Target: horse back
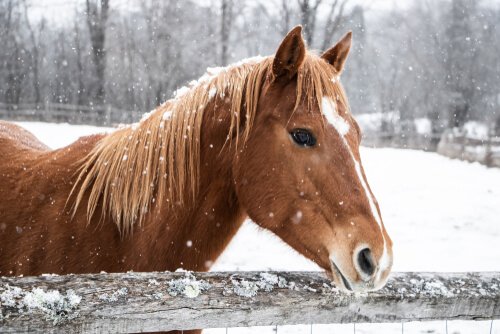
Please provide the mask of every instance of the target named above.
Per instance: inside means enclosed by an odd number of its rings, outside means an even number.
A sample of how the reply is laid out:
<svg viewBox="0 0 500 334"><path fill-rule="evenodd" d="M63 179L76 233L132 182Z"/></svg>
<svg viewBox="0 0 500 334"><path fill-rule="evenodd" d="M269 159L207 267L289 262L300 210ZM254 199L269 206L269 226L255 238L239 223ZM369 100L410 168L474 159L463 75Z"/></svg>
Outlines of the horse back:
<svg viewBox="0 0 500 334"><path fill-rule="evenodd" d="M64 249L68 249L73 242L78 246L78 241L71 238L83 234L86 226L84 218L71 222L70 207L65 206L76 178L79 166L78 162L88 154L103 135L95 135L81 138L69 146L55 150L51 150L37 139L33 134L14 124L0 121L0 275L35 275L45 272L65 272L66 268L61 269L65 262L59 253ZM78 272L75 268L70 272ZM75 254L73 258L78 258Z"/></svg>
<svg viewBox="0 0 500 334"><path fill-rule="evenodd" d="M19 150L38 151L46 151L50 150L50 148L37 139L33 134L20 126L9 122L4 121L0 121L0 156L4 156L11 155L15 151Z"/></svg>

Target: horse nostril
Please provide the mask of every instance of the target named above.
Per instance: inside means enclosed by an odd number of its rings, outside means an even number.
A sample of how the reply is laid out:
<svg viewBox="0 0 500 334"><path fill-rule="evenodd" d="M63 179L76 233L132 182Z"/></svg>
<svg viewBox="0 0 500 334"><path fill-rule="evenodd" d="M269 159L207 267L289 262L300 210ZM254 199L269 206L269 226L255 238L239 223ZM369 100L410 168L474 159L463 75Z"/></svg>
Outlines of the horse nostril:
<svg viewBox="0 0 500 334"><path fill-rule="evenodd" d="M365 248L358 253L358 263L360 267L362 272L370 276L374 273L375 269L375 265L371 251L369 248Z"/></svg>

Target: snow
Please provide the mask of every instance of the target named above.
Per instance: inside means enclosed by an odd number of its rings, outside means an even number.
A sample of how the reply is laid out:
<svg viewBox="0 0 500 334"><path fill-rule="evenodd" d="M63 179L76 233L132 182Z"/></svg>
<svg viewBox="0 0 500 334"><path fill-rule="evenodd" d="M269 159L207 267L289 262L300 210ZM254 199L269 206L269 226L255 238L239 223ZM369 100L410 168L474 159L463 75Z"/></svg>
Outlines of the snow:
<svg viewBox="0 0 500 334"><path fill-rule="evenodd" d="M232 279L231 282L233 286L233 292L237 295L243 297L250 298L256 296L259 289L257 283L248 281L246 280L236 280Z"/></svg>
<svg viewBox="0 0 500 334"><path fill-rule="evenodd" d="M181 98L183 96L190 91L191 87L184 86L176 90L173 94L175 99ZM189 84L191 85L194 83L192 82ZM194 87L194 86L195 85L191 86Z"/></svg>
<svg viewBox="0 0 500 334"><path fill-rule="evenodd" d="M52 313L57 314L58 311L62 311L65 309L72 309L76 308L81 301L81 297L75 294L73 290L69 290L66 292L66 296L62 295L59 291L55 290L51 290L45 291L40 288L33 288L31 293L30 291L24 295L23 302L26 308L30 309L39 309L47 313Z"/></svg>
<svg viewBox="0 0 500 334"><path fill-rule="evenodd" d="M155 279L149 279L148 282L148 286L158 286L160 283Z"/></svg>
<svg viewBox="0 0 500 334"><path fill-rule="evenodd" d="M443 272L486 271L500 271L500 253L497 248L500 243L500 169L488 168L479 164L452 160L437 154L411 150L361 148L362 160L370 186L380 205L385 226L394 243L394 271L439 271ZM213 271L230 270L320 270L315 264L300 255L272 234L247 221L212 268ZM21 123L52 148L65 146L81 135L105 131L110 129L82 126L70 126L65 124ZM489 333L490 321L466 322L462 321L448 321L448 333ZM404 333L445 333L446 326L444 321L422 323L418 322L404 323ZM401 323L395 324L356 324L356 333L401 333ZM353 325L313 325L313 333L353 333ZM231 328L228 333L273 333L274 327ZM279 326L279 333L310 333L310 325L304 326ZM500 334L500 322L496 321L493 325L492 333ZM214 329L203 332L207 334L225 333L225 329Z"/></svg>
<svg viewBox="0 0 500 334"><path fill-rule="evenodd" d="M229 295L233 293L237 295L242 297L249 298L253 297L257 295L259 291L263 291L268 292L272 291L275 287L292 289L293 290L297 289L296 284L293 282L288 283L285 278L268 272L262 272L260 276L259 280L253 281L249 281L245 279L241 278L236 275L232 276L231 279L232 289L227 288L223 291L225 295Z"/></svg>
<svg viewBox="0 0 500 334"><path fill-rule="evenodd" d="M11 287L7 285L0 295L0 303L2 306L9 307L16 307L18 304L18 300L23 296L23 292L21 288L17 287Z"/></svg>
<svg viewBox="0 0 500 334"><path fill-rule="evenodd" d="M299 209L293 217L292 216L292 221L293 223L298 224L302 221L303 215L302 211L300 210Z"/></svg>
<svg viewBox="0 0 500 334"><path fill-rule="evenodd" d="M488 138L488 132L489 130L487 125L483 123L475 121L469 121L464 124L464 129L467 137L470 138L481 140L487 140Z"/></svg>
<svg viewBox="0 0 500 334"><path fill-rule="evenodd" d="M208 67L206 71L206 74L200 78L200 79L196 82L201 83L208 81L207 79L209 79L219 75L221 73L225 71L227 71L233 68L241 66L245 64L255 64L260 62L267 58L262 56L258 55L257 56L245 58L234 63L228 65L224 67Z"/></svg>
<svg viewBox="0 0 500 334"><path fill-rule="evenodd" d="M213 88L210 88L209 93L209 99L213 98L216 94L217 93L217 89L215 87L211 87Z"/></svg>
<svg viewBox="0 0 500 334"><path fill-rule="evenodd" d="M242 59L237 62L233 64L228 66L229 67L237 67L246 64L253 64L258 63L262 61L267 58L267 57L259 55L255 56Z"/></svg>
<svg viewBox="0 0 500 334"><path fill-rule="evenodd" d="M172 111L170 110L168 110L164 112L162 116L162 119L165 120L170 120L172 116Z"/></svg>
<svg viewBox="0 0 500 334"><path fill-rule="evenodd" d="M228 71L236 67L241 66L245 64L254 64L263 61L266 57L258 56L247 58L231 64L225 67L209 67L206 69L206 73L197 80L193 80L186 86L184 86L176 90L173 95L175 99L179 99L191 90L201 85L207 85L210 81L223 72ZM217 93L215 88L212 87L209 91L209 98L214 97ZM224 97L224 91L221 91L219 96Z"/></svg>
<svg viewBox="0 0 500 334"><path fill-rule="evenodd" d="M75 318L78 314L77 310L82 298L69 288L64 295L56 290L44 290L38 287L33 287L30 291L26 291L18 287L5 286L0 286L0 310L4 307L17 308L21 313L24 312L30 313L35 312L42 312L47 320L57 324L61 323L67 320ZM1 320L2 314L0 311L0 320Z"/></svg>
<svg viewBox="0 0 500 334"><path fill-rule="evenodd" d="M418 118L414 120L414 122L416 130L417 133L423 135L428 135L432 134L432 123L430 119L426 118Z"/></svg>
<svg viewBox="0 0 500 334"><path fill-rule="evenodd" d="M366 114L359 114L354 116L363 133L376 133L380 132L381 126L383 121L391 124L395 124L399 118L399 113L393 111L384 113L378 112Z"/></svg>
<svg viewBox="0 0 500 334"><path fill-rule="evenodd" d="M168 287L167 292L172 296L176 296L180 295L189 298L194 298L200 295L204 291L210 288L210 284L204 280L197 280L192 272L186 271L183 278L172 280L168 282Z"/></svg>
<svg viewBox="0 0 500 334"><path fill-rule="evenodd" d="M154 114L155 110L155 109L152 110L143 114L141 118L141 121L139 122L142 122L146 120L152 116ZM133 125L137 126L138 124L136 123Z"/></svg>
<svg viewBox="0 0 500 334"><path fill-rule="evenodd" d="M103 293L98 296L99 299L106 302L110 303L118 301L120 298L124 298L128 293L128 289L125 287L124 287L117 290L110 294L106 293Z"/></svg>
<svg viewBox="0 0 500 334"><path fill-rule="evenodd" d="M39 140L53 149L60 148L72 143L80 137L100 133L106 133L115 129L111 128L99 127L84 125L70 125L66 123L54 123L32 122L14 122L18 125L33 133Z"/></svg>

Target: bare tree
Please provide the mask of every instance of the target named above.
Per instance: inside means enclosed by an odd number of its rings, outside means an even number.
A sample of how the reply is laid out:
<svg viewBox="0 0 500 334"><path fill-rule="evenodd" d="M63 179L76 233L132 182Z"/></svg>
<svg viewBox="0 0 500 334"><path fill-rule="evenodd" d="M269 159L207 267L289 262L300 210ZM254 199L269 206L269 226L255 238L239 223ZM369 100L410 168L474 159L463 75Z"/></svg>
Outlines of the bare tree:
<svg viewBox="0 0 500 334"><path fill-rule="evenodd" d="M281 27L280 31L283 36L287 34L291 27L291 22L290 24L292 13L292 8L289 0L281 0L281 6L280 10L281 16L281 23L280 27Z"/></svg>
<svg viewBox="0 0 500 334"><path fill-rule="evenodd" d="M298 0L299 11L301 22L306 40L308 45L312 47L314 37L317 15L318 9L322 2L322 0Z"/></svg>
<svg viewBox="0 0 500 334"><path fill-rule="evenodd" d="M452 98L450 102L449 111L450 113L449 118L450 124L454 127L462 127L467 120L469 120L471 111L471 102L474 96L476 88L471 80L473 75L473 68L477 54L478 48L471 45L473 39L472 22L471 24L472 17L476 12L476 4L474 0L452 0L449 17L450 21L446 34L449 42L447 45L447 80L446 82Z"/></svg>
<svg viewBox="0 0 500 334"><path fill-rule="evenodd" d="M106 23L108 18L109 6L109 0L96 0L96 2L91 2L90 0L86 0L87 22L90 34L91 45L96 74L96 79L95 86L96 84L95 102L99 105L103 105L106 103L105 94L105 79L106 57L105 41L106 33Z"/></svg>
<svg viewBox="0 0 500 334"><path fill-rule="evenodd" d="M2 76L6 78L3 83L6 87L4 91L5 102L9 104L18 104L21 99L21 93L23 89L22 81L26 76L27 69L23 65L25 51L23 44L24 41L19 37L21 28L20 17L21 15L19 5L16 1L8 0L7 3L2 3L3 10L2 11L2 46L2 62L1 66L4 67Z"/></svg>
<svg viewBox="0 0 500 334"><path fill-rule="evenodd" d="M328 5L330 8L329 12L326 18L322 48L320 49L325 50L330 47L333 37L338 31L345 19L344 11L345 7L349 0L334 0L333 3Z"/></svg>
<svg viewBox="0 0 500 334"><path fill-rule="evenodd" d="M33 77L33 83L35 98L35 102L38 106L42 101L40 83L40 79L39 68L41 47L40 40L44 30L46 22L44 18L41 19L36 29L38 32L38 36L30 21L28 14L28 5L27 0L24 0L23 3L25 20L28 31L31 44L31 58Z"/></svg>
<svg viewBox="0 0 500 334"><path fill-rule="evenodd" d="M129 9L110 13L111 0L87 0L75 8L75 20L51 24L51 19L32 15L32 7L52 7L32 0L0 0L0 102L10 104L49 101L86 105L90 103L105 104L126 110L148 110L171 96L172 91L203 74L207 65L226 64L233 58L272 53L278 39L296 23L303 23L305 37L311 47L327 49L344 29L353 30L355 38L343 80L348 91L352 110L356 113L382 112L388 115L400 115L394 128L398 135L415 118L425 117L432 120L432 127L438 135L448 126L459 126L471 119L494 123L498 119L500 82L500 30L498 9L488 2L476 2L472 0L424 0L416 2L407 9L396 8L365 21L366 3L355 6L348 0L259 0L247 6L245 1L213 0L203 2L175 0L131 0Z"/></svg>
<svg viewBox="0 0 500 334"><path fill-rule="evenodd" d="M221 0L221 29L220 33L221 41L221 65L227 65L228 59L228 53L229 43L230 31L232 27L233 19L233 0Z"/></svg>
<svg viewBox="0 0 500 334"><path fill-rule="evenodd" d="M76 100L77 105L84 105L85 101L84 96L86 92L86 89L84 81L84 74L82 49L81 32L79 25L76 20L74 23L74 42L73 40L75 54L76 58L77 74L77 80L78 84L77 93L77 102Z"/></svg>

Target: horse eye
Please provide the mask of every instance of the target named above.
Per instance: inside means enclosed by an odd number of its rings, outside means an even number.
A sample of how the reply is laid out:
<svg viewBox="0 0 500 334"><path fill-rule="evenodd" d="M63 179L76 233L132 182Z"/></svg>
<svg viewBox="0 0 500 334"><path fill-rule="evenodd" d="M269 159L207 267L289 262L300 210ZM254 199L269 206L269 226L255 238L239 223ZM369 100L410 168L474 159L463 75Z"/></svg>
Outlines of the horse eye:
<svg viewBox="0 0 500 334"><path fill-rule="evenodd" d="M296 143L301 146L310 147L314 146L316 143L316 139L310 131L303 129L295 129L290 132L290 134L292 138L295 142Z"/></svg>

